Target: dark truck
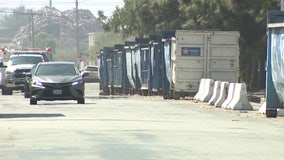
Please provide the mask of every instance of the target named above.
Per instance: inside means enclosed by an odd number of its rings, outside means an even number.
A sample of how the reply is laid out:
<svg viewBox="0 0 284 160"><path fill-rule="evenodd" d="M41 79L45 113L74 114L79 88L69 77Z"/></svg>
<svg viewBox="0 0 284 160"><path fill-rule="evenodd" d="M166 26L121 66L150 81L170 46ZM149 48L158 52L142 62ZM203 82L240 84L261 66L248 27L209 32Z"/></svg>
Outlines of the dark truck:
<svg viewBox="0 0 284 160"><path fill-rule="evenodd" d="M7 65L3 65L3 67L1 70L1 81L2 95L11 95L13 94L13 90L20 90L24 91L26 73L30 72L31 68L36 64L40 62L47 62L52 60L52 56L51 55L50 50L43 51L41 50L22 50L20 51L16 51L6 52L5 54L10 56L8 57L10 57L7 63Z"/></svg>

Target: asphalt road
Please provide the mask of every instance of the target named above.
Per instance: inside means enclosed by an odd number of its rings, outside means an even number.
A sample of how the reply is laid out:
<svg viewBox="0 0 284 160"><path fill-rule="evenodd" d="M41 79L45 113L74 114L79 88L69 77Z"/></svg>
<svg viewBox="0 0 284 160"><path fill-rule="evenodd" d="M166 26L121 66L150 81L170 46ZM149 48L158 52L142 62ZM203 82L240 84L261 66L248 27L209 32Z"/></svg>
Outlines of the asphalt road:
<svg viewBox="0 0 284 160"><path fill-rule="evenodd" d="M284 160L284 123L283 119L268 119L253 112L241 112L212 108L204 103L198 103L188 100L164 100L160 97L122 96L98 96L98 84L87 84L86 99L86 104L78 104L74 101L39 101L37 106L29 106L29 99L24 99L23 93L15 92L13 96L0 96L0 160L196 160L238 160L242 159L257 160Z"/></svg>

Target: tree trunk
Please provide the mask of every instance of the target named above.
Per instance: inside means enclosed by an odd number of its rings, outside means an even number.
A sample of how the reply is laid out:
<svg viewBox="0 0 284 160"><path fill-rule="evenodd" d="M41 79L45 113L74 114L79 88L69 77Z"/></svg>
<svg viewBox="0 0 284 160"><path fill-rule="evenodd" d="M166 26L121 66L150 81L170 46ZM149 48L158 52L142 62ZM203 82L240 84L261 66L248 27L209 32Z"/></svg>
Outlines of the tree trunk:
<svg viewBox="0 0 284 160"><path fill-rule="evenodd" d="M253 55L251 61L251 72L250 77L249 88L254 91L257 90L258 78L258 60L257 56Z"/></svg>
<svg viewBox="0 0 284 160"><path fill-rule="evenodd" d="M261 90L265 88L265 81L266 77L265 68L266 65L264 60L260 59L259 62L259 69L258 80L258 84L257 86L259 90Z"/></svg>

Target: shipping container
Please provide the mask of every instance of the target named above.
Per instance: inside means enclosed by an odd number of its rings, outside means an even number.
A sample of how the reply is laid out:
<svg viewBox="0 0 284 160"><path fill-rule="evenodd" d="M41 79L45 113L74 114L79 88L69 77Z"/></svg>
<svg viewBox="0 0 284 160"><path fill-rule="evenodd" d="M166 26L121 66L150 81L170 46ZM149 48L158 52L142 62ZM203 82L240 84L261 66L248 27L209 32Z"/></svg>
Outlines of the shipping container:
<svg viewBox="0 0 284 160"><path fill-rule="evenodd" d="M223 81L227 81L233 83L238 82L239 72L239 32L231 31L200 31L180 30L175 31L175 37L172 37L169 49L170 53L171 61L171 78L172 82L170 86L170 97L176 99L189 95L193 95L197 92L199 84L201 78L210 78L214 80ZM167 44L165 43L165 49Z"/></svg>

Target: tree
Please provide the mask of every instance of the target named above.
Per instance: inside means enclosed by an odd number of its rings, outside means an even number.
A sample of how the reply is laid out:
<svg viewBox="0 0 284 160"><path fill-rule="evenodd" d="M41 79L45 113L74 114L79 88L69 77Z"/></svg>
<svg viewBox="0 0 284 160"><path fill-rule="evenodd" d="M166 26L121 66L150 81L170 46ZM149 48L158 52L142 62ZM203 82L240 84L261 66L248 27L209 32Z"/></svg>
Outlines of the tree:
<svg viewBox="0 0 284 160"><path fill-rule="evenodd" d="M7 8L6 10L3 9L5 13L2 17L1 15L0 24L0 35L2 38L6 38L6 40L5 41L1 41L1 43L9 43L19 30L21 26L24 26L28 24L29 22L29 14L27 9L23 6L19 6L21 7L16 8L11 11L10 12Z"/></svg>
<svg viewBox="0 0 284 160"><path fill-rule="evenodd" d="M41 32L39 33L35 36L35 47L45 49L43 48L50 47L54 50L52 51L55 52L56 48L56 39L53 37L54 36L45 32Z"/></svg>
<svg viewBox="0 0 284 160"><path fill-rule="evenodd" d="M130 36L145 35L159 33L163 30L177 30L182 29L191 30L195 29L200 30L214 29L228 31L234 30L240 32L240 74L241 72L240 80L247 83L249 87L249 89L256 90L264 88L265 71L264 67L266 56L266 15L268 10L277 10L279 6L279 0L248 0L250 1L237 0L155 0L149 1L149 0L133 0L129 1L125 1L125 8L117 9L108 23L110 29L116 32L121 32L125 37Z"/></svg>
<svg viewBox="0 0 284 160"><path fill-rule="evenodd" d="M88 55L93 61L97 61L96 60L97 55L102 48L108 46L114 46L116 44L124 44L125 40L126 40L121 34L112 32L99 32L95 34L94 39L95 44L94 42L93 48L92 46L89 51L89 55Z"/></svg>
<svg viewBox="0 0 284 160"><path fill-rule="evenodd" d="M122 33L125 37L132 36L141 36L151 34L160 33L161 30L176 29L181 29L180 20L176 17L179 17L180 12L178 8L179 4L178 0L165 0L161 1L157 0L133 0L131 1L126 1L124 6L125 7L121 9L117 8L108 23L109 27L112 31Z"/></svg>

